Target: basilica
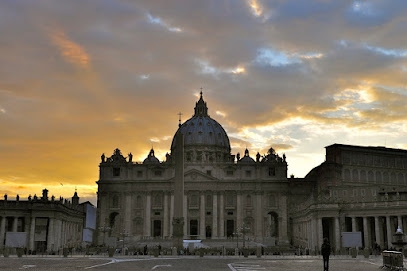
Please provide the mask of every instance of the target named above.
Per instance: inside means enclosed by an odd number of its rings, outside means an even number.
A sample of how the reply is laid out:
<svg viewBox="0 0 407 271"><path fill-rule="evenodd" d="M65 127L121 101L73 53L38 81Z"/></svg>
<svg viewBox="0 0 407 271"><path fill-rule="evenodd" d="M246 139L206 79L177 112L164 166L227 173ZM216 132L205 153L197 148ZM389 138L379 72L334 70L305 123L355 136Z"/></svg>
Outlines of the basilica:
<svg viewBox="0 0 407 271"><path fill-rule="evenodd" d="M109 158L102 154L100 166L100 178L98 182L97 227L97 244L104 244L111 239L122 239L128 242L145 242L157 240L162 243L174 237L174 219L177 213L182 213L182 239L198 239L209 244L216 242L226 244L238 239L266 246L286 247L293 246L316 250L322 243L324 237L330 238L334 250L343 248L341 237L342 232L361 232L364 247L371 247L375 243L385 247L391 247L392 235L398 227L407 226L407 151L380 147L366 147L335 144L327 147L326 161L313 170L304 178L287 177L286 156L277 154L272 147L264 154L251 154L247 148L244 154L232 154L228 135L220 124L210 116L201 91L200 99L196 102L193 116L179 125L172 142L171 152L166 155L165 161L158 161L152 148L143 162L134 162L131 153L126 157L117 148ZM181 160L175 154L178 141L183 142Z"/></svg>

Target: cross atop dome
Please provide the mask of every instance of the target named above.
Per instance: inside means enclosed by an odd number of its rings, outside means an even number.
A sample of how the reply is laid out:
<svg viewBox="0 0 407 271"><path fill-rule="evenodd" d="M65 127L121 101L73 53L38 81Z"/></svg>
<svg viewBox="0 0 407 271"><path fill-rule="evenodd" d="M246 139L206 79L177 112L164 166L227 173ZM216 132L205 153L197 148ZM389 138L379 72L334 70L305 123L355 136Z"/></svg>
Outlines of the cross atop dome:
<svg viewBox="0 0 407 271"><path fill-rule="evenodd" d="M203 99L203 94L202 90L203 88L201 86L200 98L198 102L196 104L195 108L195 112L194 117L197 116L208 116L208 110L206 102Z"/></svg>

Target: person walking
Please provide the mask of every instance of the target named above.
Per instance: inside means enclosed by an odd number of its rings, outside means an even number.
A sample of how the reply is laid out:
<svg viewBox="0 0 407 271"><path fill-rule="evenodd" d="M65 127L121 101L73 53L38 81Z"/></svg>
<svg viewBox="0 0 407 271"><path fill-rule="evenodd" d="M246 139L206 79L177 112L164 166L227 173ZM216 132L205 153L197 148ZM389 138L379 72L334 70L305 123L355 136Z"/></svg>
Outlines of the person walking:
<svg viewBox="0 0 407 271"><path fill-rule="evenodd" d="M323 259L324 271L329 271L329 258L331 250L331 247L329 243L328 238L324 238L323 243L321 247L321 253L323 257Z"/></svg>

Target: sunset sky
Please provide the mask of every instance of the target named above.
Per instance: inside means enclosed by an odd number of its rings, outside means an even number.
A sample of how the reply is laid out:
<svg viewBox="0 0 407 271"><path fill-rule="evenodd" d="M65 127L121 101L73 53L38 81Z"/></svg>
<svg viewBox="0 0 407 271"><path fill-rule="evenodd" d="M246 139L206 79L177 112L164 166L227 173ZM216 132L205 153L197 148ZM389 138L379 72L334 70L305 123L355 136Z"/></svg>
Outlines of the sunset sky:
<svg viewBox="0 0 407 271"><path fill-rule="evenodd" d="M335 143L407 148L407 0L360 1L298 0L251 1L227 0L163 0L159 1L77 0L62 1L40 0L2 0L0 6L0 195L7 193L12 200L17 193L24 199L28 194L39 195L46 186L50 195L72 197L76 186L81 200L90 200L95 203L100 155L110 156L117 146L125 156L131 151L136 161L144 160L153 144L158 159L163 160L178 126L178 112L183 112L183 122L191 117L202 86L211 116L225 128L231 141L232 153L243 152L247 146L253 158L258 150L263 154L271 146L287 156L288 174L303 177L313 168L324 161L325 146Z"/></svg>

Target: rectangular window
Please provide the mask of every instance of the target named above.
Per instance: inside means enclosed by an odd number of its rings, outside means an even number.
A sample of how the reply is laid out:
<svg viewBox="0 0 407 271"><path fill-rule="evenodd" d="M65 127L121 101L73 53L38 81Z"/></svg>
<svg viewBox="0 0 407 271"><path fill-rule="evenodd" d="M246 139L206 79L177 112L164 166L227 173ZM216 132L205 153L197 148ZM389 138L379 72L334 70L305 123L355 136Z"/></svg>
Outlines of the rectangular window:
<svg viewBox="0 0 407 271"><path fill-rule="evenodd" d="M120 176L120 168L113 168L113 176L116 177Z"/></svg>
<svg viewBox="0 0 407 271"><path fill-rule="evenodd" d="M245 173L246 177L251 177L251 171L250 170L246 170Z"/></svg>
<svg viewBox="0 0 407 271"><path fill-rule="evenodd" d="M143 172L141 171L137 171L137 177L140 178L143 176Z"/></svg>
<svg viewBox="0 0 407 271"><path fill-rule="evenodd" d="M212 176L212 171L210 170L208 170L206 171L207 175Z"/></svg>
<svg viewBox="0 0 407 271"><path fill-rule="evenodd" d="M156 170L154 173L156 177L158 177L162 176L162 172L160 170Z"/></svg>
<svg viewBox="0 0 407 271"><path fill-rule="evenodd" d="M365 196L365 189L361 189L361 196Z"/></svg>
<svg viewBox="0 0 407 271"><path fill-rule="evenodd" d="M275 176L275 167L269 167L269 176Z"/></svg>
<svg viewBox="0 0 407 271"><path fill-rule="evenodd" d="M233 215L235 213L232 211L227 212L228 215Z"/></svg>
<svg viewBox="0 0 407 271"><path fill-rule="evenodd" d="M233 176L233 171L232 170L228 170L226 173L226 175L230 177L231 176Z"/></svg>

